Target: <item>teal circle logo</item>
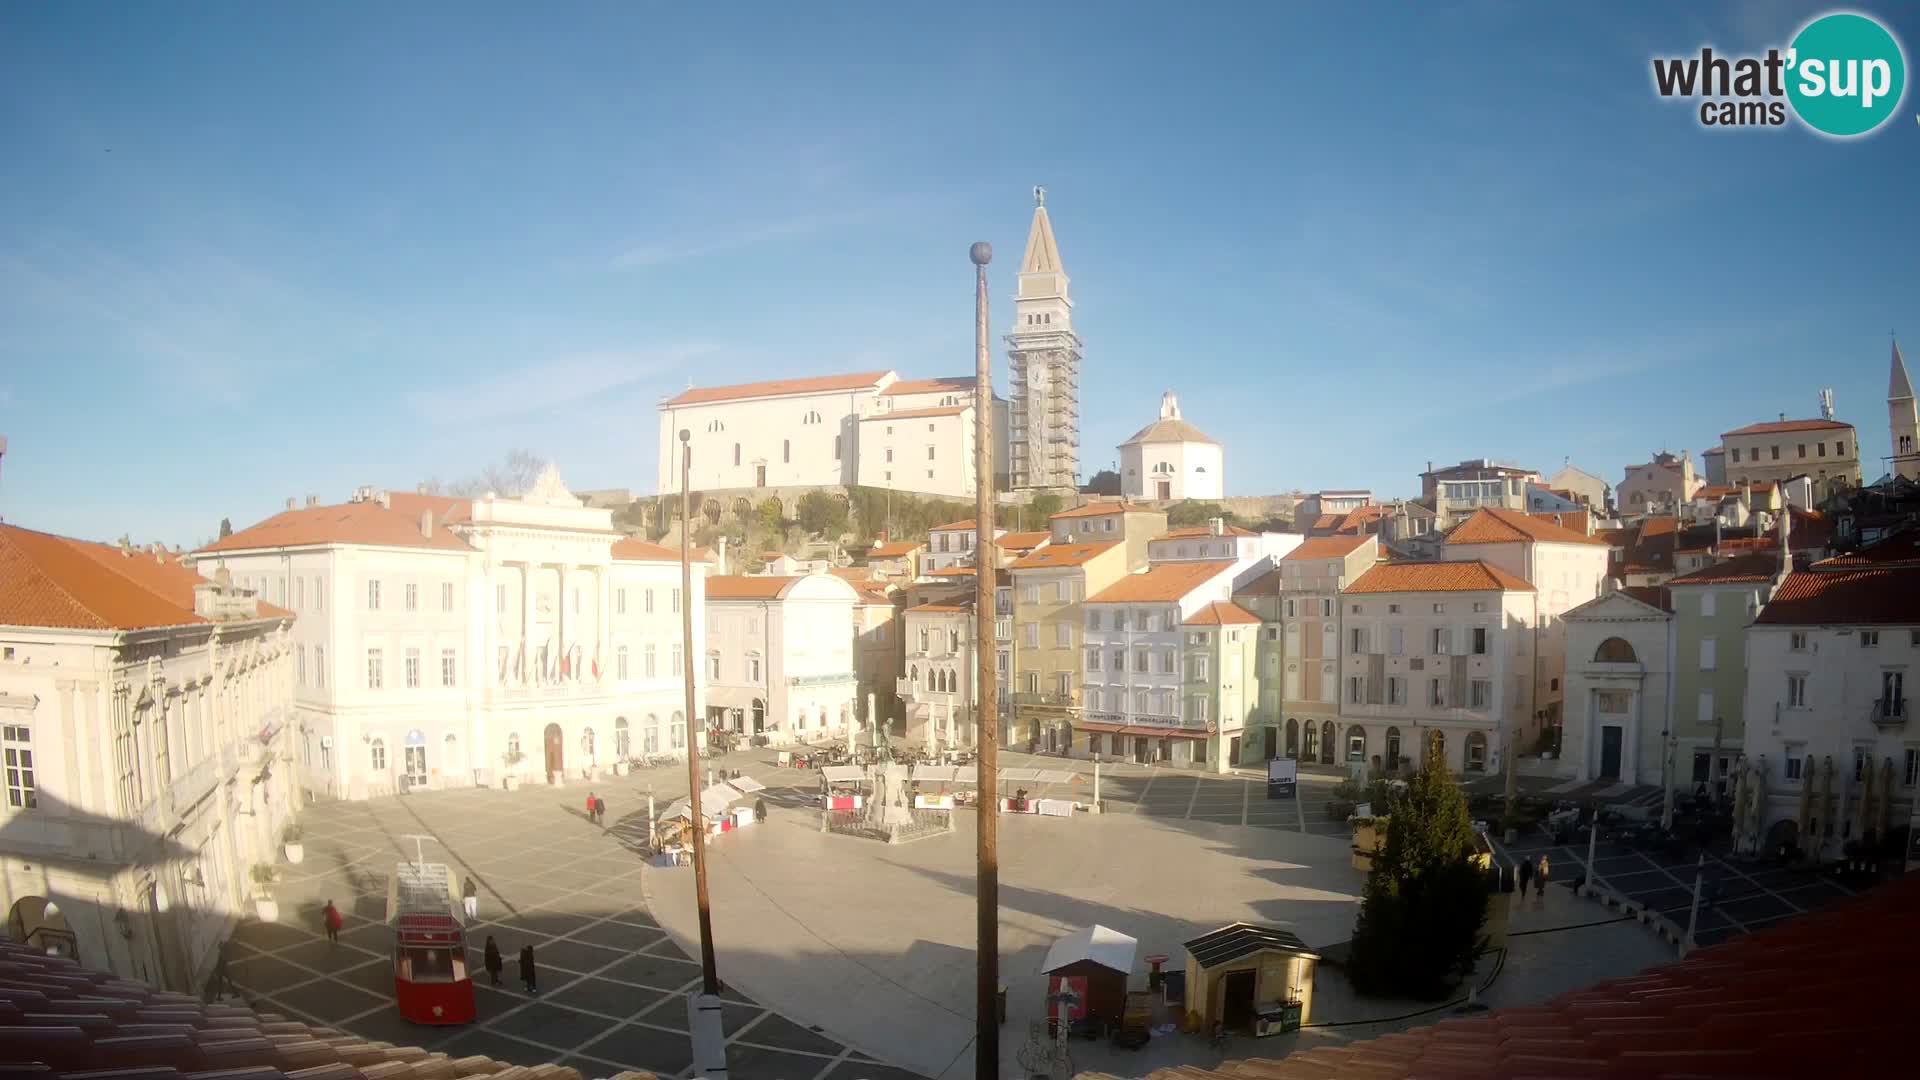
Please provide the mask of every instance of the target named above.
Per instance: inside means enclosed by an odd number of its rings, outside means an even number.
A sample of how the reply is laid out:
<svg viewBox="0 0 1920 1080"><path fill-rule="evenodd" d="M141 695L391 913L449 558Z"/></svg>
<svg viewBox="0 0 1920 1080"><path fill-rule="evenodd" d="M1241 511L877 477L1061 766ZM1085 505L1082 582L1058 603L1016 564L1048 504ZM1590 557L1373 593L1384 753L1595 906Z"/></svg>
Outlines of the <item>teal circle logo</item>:
<svg viewBox="0 0 1920 1080"><path fill-rule="evenodd" d="M1811 128L1833 137L1853 137L1873 131L1893 115L1904 95L1905 63L1900 45L1880 23L1864 15L1836 12L1813 20L1795 36L1788 53L1787 95L1797 116Z"/></svg>

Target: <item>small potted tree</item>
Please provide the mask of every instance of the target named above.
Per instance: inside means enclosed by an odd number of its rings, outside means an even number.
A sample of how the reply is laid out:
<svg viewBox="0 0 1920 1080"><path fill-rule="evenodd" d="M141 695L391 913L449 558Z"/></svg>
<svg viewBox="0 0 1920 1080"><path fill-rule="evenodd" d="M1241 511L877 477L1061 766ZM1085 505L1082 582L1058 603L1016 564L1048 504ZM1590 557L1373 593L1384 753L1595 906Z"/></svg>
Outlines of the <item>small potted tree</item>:
<svg viewBox="0 0 1920 1080"><path fill-rule="evenodd" d="M277 881L277 874L272 866L265 864L258 864L253 867L251 874L254 885L253 898L258 918L263 922L276 922L279 914L278 906L270 891L270 886Z"/></svg>
<svg viewBox="0 0 1920 1080"><path fill-rule="evenodd" d="M525 756L519 749L512 749L503 754L503 762L505 766L503 777L503 787L507 790L513 790L517 789L521 781L518 769Z"/></svg>
<svg viewBox="0 0 1920 1080"><path fill-rule="evenodd" d="M283 831L283 848L288 864L297 865L302 864L304 857L303 833L297 824L289 823Z"/></svg>

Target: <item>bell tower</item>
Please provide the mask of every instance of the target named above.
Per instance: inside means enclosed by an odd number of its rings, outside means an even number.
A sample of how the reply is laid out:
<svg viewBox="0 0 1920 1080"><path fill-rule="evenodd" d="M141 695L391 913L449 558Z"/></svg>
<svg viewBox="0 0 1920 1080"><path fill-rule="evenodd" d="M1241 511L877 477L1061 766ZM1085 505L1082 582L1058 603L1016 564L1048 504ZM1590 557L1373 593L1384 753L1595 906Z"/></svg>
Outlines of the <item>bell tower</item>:
<svg viewBox="0 0 1920 1080"><path fill-rule="evenodd" d="M1082 342L1073 331L1069 279L1061 260L1045 203L1045 188L1034 188L1036 205L1017 283L1013 328L1006 338L1010 361L1008 439L1010 485L1015 489L1077 488L1079 431L1077 382Z"/></svg>
<svg viewBox="0 0 1920 1080"><path fill-rule="evenodd" d="M1895 338L1892 348L1888 404L1892 454L1889 470L1892 475L1920 482L1920 410L1917 406L1914 391Z"/></svg>

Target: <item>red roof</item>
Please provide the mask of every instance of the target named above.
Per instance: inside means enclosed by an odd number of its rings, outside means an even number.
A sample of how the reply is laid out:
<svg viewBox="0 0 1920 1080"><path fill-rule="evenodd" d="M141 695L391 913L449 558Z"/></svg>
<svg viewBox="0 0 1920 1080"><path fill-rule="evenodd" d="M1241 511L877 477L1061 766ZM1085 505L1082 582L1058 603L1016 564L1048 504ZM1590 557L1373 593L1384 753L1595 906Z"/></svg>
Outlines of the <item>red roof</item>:
<svg viewBox="0 0 1920 1080"><path fill-rule="evenodd" d="M1348 535L1312 538L1307 539L1284 556L1281 561L1301 561L1344 558L1372 539L1372 535Z"/></svg>
<svg viewBox="0 0 1920 1080"><path fill-rule="evenodd" d="M977 387L975 375L968 376L896 381L882 391L882 396L934 393L972 393Z"/></svg>
<svg viewBox="0 0 1920 1080"><path fill-rule="evenodd" d="M1567 529L1585 536L1590 536L1588 510L1575 510L1573 511L1538 511L1529 513L1530 517Z"/></svg>
<svg viewBox="0 0 1920 1080"><path fill-rule="evenodd" d="M801 576L758 575L754 576L734 575L720 575L706 579L706 599L710 601L719 600L770 600L779 598L798 581L803 580Z"/></svg>
<svg viewBox="0 0 1920 1080"><path fill-rule="evenodd" d="M1482 561L1385 563L1378 564L1361 575L1343 591L1347 593L1379 593L1463 591L1535 591L1532 585Z"/></svg>
<svg viewBox="0 0 1920 1080"><path fill-rule="evenodd" d="M1542 542L1595 545L1605 546L1607 542L1603 539L1589 536L1524 513L1494 508L1481 508L1450 531L1443 542L1449 545L1521 542Z"/></svg>
<svg viewBox="0 0 1920 1080"><path fill-rule="evenodd" d="M1620 1080L1666 1077L1881 1077L1911 1071L1910 974L1920 957L1920 875L1909 875L1809 913L1796 915L1720 944L1694 949L1682 960L1559 995L1540 1005L1505 1008L1475 1016L1455 1016L1404 1031L1339 1045L1303 1044L1280 1059L1228 1062L1212 1069L1188 1066L1149 1073L1149 1080L1225 1080L1252 1077L1299 1080L1345 1077L1392 1080L1409 1077L1604 1077Z"/></svg>
<svg viewBox="0 0 1920 1080"><path fill-rule="evenodd" d="M1821 419L1808 419L1758 423L1723 433L1723 436L1766 434L1800 431L1853 430L1853 425L1843 422Z"/></svg>
<svg viewBox="0 0 1920 1080"><path fill-rule="evenodd" d="M891 372L877 371L829 376L779 380L706 388L691 388L665 402L665 406L686 406L734 400L860 390L876 388Z"/></svg>
<svg viewBox="0 0 1920 1080"><path fill-rule="evenodd" d="M867 554L869 560L877 558L887 559L903 557L919 549L921 545L917 542L909 541L896 541L877 545L870 549Z"/></svg>
<svg viewBox="0 0 1920 1080"><path fill-rule="evenodd" d="M1008 568L1013 570L1079 566L1111 549L1119 546L1119 541L1095 543L1055 543L1039 549L1012 562Z"/></svg>
<svg viewBox="0 0 1920 1080"><path fill-rule="evenodd" d="M669 562L680 563L680 553L678 549L646 541L636 537L624 537L611 544L611 557L616 561ZM695 562L711 562L711 556L704 548L690 548L690 559Z"/></svg>
<svg viewBox="0 0 1920 1080"><path fill-rule="evenodd" d="M419 548L458 551L473 550L465 541L445 527L450 516L467 517L458 505L466 501L398 493L390 495L391 509L376 500L287 510L198 550L202 554L335 544ZM429 535L421 534L422 513L430 511L434 514Z"/></svg>
<svg viewBox="0 0 1920 1080"><path fill-rule="evenodd" d="M1667 584L1673 586L1744 583L1770 582L1777 574L1781 564L1776 556L1761 554L1746 554L1719 562L1671 579Z"/></svg>
<svg viewBox="0 0 1920 1080"><path fill-rule="evenodd" d="M214 622L195 613L194 589L208 581L175 555L131 548L125 554L118 546L82 541L0 524L0 625L89 630L130 630ZM256 616L263 618L289 615L281 609L256 599Z"/></svg>
<svg viewBox="0 0 1920 1080"><path fill-rule="evenodd" d="M1211 526L1194 526L1174 529L1154 539L1158 540L1169 540L1206 538L1212 535ZM1250 537L1259 535L1253 531L1236 525L1224 525L1222 536Z"/></svg>
<svg viewBox="0 0 1920 1080"><path fill-rule="evenodd" d="M1011 553L1023 553L1028 552L1050 541L1051 533L1045 530L1022 532L1012 532L1001 535L994 540L994 545L1001 550Z"/></svg>
<svg viewBox="0 0 1920 1080"><path fill-rule="evenodd" d="M1223 601L1215 601L1201 608L1183 622L1186 626L1205 626L1259 624L1261 620L1258 616L1235 604Z"/></svg>
<svg viewBox="0 0 1920 1080"><path fill-rule="evenodd" d="M1183 561L1156 564L1144 572L1128 575L1087 599L1089 603L1139 602L1175 602L1235 566L1232 561Z"/></svg>
<svg viewBox="0 0 1920 1080"><path fill-rule="evenodd" d="M1846 556L1825 560L1790 575L1757 617L1756 623L1782 625L1912 625L1920 622L1920 533L1910 531Z"/></svg>

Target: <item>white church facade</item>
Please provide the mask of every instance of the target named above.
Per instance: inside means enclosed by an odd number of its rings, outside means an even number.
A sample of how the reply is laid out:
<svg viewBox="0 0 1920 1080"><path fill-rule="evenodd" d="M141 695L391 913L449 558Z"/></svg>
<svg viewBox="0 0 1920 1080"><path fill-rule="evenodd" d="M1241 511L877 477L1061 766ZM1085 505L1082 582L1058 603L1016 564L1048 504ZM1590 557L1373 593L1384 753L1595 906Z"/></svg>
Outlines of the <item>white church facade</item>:
<svg viewBox="0 0 1920 1080"><path fill-rule="evenodd" d="M1224 496L1224 456L1222 446L1182 418L1176 395L1169 390L1163 396L1158 419L1140 430L1119 447L1123 496L1136 499L1164 501L1195 500L1218 500Z"/></svg>
<svg viewBox="0 0 1920 1080"><path fill-rule="evenodd" d="M463 499L362 489L346 505L294 507L196 552L191 558L204 576L226 570L237 583L296 616L290 633L294 706L303 784L316 795L359 799L405 789L578 779L644 752L681 752L702 727L688 725L683 696L682 604L692 602L695 641L703 640L705 562L694 562L692 599L682 596L678 552L619 535L607 509L585 507L550 468L531 492L518 499ZM696 704L704 698L704 674L696 662Z"/></svg>

